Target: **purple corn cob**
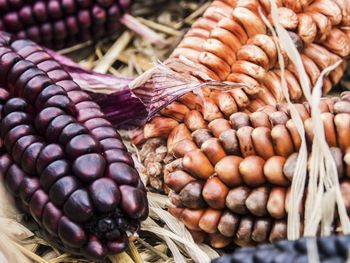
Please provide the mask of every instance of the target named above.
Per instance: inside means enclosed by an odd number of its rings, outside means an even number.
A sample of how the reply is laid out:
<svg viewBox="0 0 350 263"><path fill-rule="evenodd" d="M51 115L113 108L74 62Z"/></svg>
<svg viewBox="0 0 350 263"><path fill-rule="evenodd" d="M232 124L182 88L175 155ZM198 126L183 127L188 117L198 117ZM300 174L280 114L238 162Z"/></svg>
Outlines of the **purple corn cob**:
<svg viewBox="0 0 350 263"><path fill-rule="evenodd" d="M0 0L0 30L12 33L19 38L24 39L30 39L40 44L57 49L66 47L89 40L97 40L103 37L117 32L120 27L120 19L124 13L129 11L133 0L29 0L21 1L11 0Z"/></svg>
<svg viewBox="0 0 350 263"><path fill-rule="evenodd" d="M82 90L60 66L41 48L30 40L14 40L6 33L0 31L0 88L0 137L0 174L5 177L5 183L10 193L14 195L22 208L31 215L44 231L51 238L63 248L74 253L82 253L88 257L101 259L108 255L120 252L128 246L127 232L136 232L140 222L148 217L148 206L145 189L134 166L134 164L119 135L105 118L98 105L91 101L90 96Z"/></svg>

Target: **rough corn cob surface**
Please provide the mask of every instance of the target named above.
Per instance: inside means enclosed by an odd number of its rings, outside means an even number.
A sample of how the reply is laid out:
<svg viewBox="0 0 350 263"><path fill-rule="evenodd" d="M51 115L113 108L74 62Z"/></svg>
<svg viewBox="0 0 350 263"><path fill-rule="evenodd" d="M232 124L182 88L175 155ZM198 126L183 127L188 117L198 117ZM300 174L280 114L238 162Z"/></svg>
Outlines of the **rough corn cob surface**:
<svg viewBox="0 0 350 263"><path fill-rule="evenodd" d="M288 107L283 103L276 106L265 106L253 113L233 113L228 120L221 118L214 119L204 127L192 130L192 124L198 123L192 120L174 128L168 138L168 150L177 158L165 166L164 173L164 182L171 190L169 195L174 207L168 209L176 217L183 221L198 241L209 240L212 246L218 248L226 246L233 242L240 246L252 245L256 243L273 242L286 238L288 204L291 181L293 176L301 140L295 126L294 122L290 119ZM350 133L350 92L345 92L341 98L323 99L320 105L327 141L337 165L341 189L348 212L350 211L349 193L350 161ZM308 104L295 104L304 122L308 144L310 150L313 136ZM300 206L300 213L305 210Z"/></svg>
<svg viewBox="0 0 350 263"><path fill-rule="evenodd" d="M317 262L331 262L336 263L347 262L348 256L348 252L350 248L350 236L329 236L331 237L326 237L314 239L310 238L304 238L294 241L281 241L271 245L262 245L255 247L250 247L239 249L233 254L224 256L218 259L213 260L212 263L258 263L262 262L269 263L309 262L313 262L311 259L314 252L317 256Z"/></svg>
<svg viewBox="0 0 350 263"><path fill-rule="evenodd" d="M30 39L46 46L58 49L66 47L89 40L97 40L109 35L117 32L120 27L120 19L123 14L129 10L132 0L49 0L45 1L35 0L0 0L0 30L12 33L19 38L26 39Z"/></svg>
<svg viewBox="0 0 350 263"><path fill-rule="evenodd" d="M277 58L277 49L278 41L273 38L262 19L259 10L272 22L271 18L269 1L261 0L215 0L200 19L198 19L166 63L171 68L179 72L189 74L200 79L206 79L204 73L212 79L240 83L246 87L241 90L235 90L232 99L239 109L247 108L253 111L265 104L275 104L283 99L279 82L280 71ZM288 1L277 1L280 24L289 31L302 57L303 62L312 85L314 85L322 70L336 61L350 54L350 36L348 27L350 23L350 12L345 0L334 1L328 0ZM282 49L286 70L286 78L291 98L295 103L304 99L295 68ZM340 79L346 67L344 63L324 80L324 93L328 92ZM179 59L180 56L186 57L190 63L185 66ZM250 95L255 95L253 99Z"/></svg>
<svg viewBox="0 0 350 263"><path fill-rule="evenodd" d="M29 40L14 40L6 33L0 32L0 122L0 172L10 193L14 195L20 208L31 215L50 239L64 249L76 254L82 254L88 257L101 259L108 255L123 251L128 245L128 233L132 233L138 229L140 221L146 218L148 214L146 191L135 169L134 164L119 135L105 119L98 105L93 102L88 94L82 91L79 87L54 59L35 43Z"/></svg>
<svg viewBox="0 0 350 263"><path fill-rule="evenodd" d="M232 81L246 86L223 91L203 87L201 94L188 93L164 109L141 129L135 132L134 142L141 146L140 154L150 185L159 191L169 192L169 196L175 207L169 209L172 214L183 221L198 242L209 241L214 248L225 247L233 242L241 246L278 240L286 238L286 218L289 190L300 142L295 126L283 101L276 47L278 40L274 41L257 11L260 7L269 19L269 1L214 1L202 18L196 22L166 64L175 71L192 76L202 81L210 79ZM346 57L350 54L349 13L344 1L321 0L317 1L278 1L281 24L289 31L300 53L311 84L315 84L322 70L336 61ZM347 95L338 103L337 98L324 100L321 104L327 139L338 165L343 195L347 195L348 175L347 156L349 121ZM304 119L309 143L312 137L308 105L302 105L303 97L295 68L282 51L286 68L286 76L289 92ZM328 92L341 78L346 67L345 62L324 79L324 93ZM180 58L185 55L187 62Z"/></svg>
<svg viewBox="0 0 350 263"><path fill-rule="evenodd" d="M217 118L228 118L235 112L253 112L265 105L276 105L284 100L281 87L279 63L277 61L277 50L278 40L272 38L257 10L262 10L266 17L270 17L269 1L258 0L240 1L217 1L213 2L205 13L193 26L186 35L184 39L166 62L169 67L178 72L190 75L202 81L212 80L231 81L242 84L245 88L234 88L227 92L204 88L202 98L190 92L164 109L142 129L137 132L134 137L134 143L139 145L148 140L141 153L146 168L145 172L149 175L151 186L160 191L163 187L163 166L174 158L167 148L164 142L175 127L181 123L187 125L191 131L207 127L208 123ZM315 84L323 69L350 54L350 8L345 1L320 0L312 1L276 1L280 11L280 23L289 30L299 51L311 84ZM304 99L295 68L282 49L284 61L286 66L285 76L292 101L301 103ZM328 92L341 78L346 68L345 61L328 76L324 78L324 93ZM186 57L187 63L178 57ZM288 25L289 21L294 21L293 26Z"/></svg>

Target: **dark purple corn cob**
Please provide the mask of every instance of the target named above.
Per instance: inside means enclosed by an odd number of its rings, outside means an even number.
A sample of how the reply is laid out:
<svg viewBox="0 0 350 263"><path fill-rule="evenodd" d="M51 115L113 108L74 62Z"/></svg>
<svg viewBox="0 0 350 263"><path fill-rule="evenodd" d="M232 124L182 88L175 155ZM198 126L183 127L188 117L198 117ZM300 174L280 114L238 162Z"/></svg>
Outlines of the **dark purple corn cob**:
<svg viewBox="0 0 350 263"><path fill-rule="evenodd" d="M0 30L12 33L19 38L24 39L30 39L45 46L58 49L66 47L89 40L96 40L117 32L120 27L120 19L124 13L128 12L133 0L42 0L24 1L0 0Z"/></svg>
<svg viewBox="0 0 350 263"><path fill-rule="evenodd" d="M328 263L338 263L347 262L349 250L350 250L350 238L349 234L344 236L333 236L318 238L302 238L295 241L290 241L286 240L277 242L278 243L260 245L256 247L248 247L239 249L231 255L226 255L212 261L212 263L274 263L311 262L309 259L309 253L315 253L310 251L310 245L315 246L319 258L319 262Z"/></svg>
<svg viewBox="0 0 350 263"><path fill-rule="evenodd" d="M6 188L16 197L19 204L26 212L30 213L46 234L63 248L74 253L82 253L88 257L101 259L108 255L120 252L128 246L128 234L137 230L141 221L148 217L148 206L145 189L134 166L132 159L128 153L119 135L105 118L98 105L91 101L90 96L82 90L60 66L41 48L29 40L14 40L6 33L0 31L0 88L0 135L0 175L5 177ZM64 77L56 80L57 74Z"/></svg>

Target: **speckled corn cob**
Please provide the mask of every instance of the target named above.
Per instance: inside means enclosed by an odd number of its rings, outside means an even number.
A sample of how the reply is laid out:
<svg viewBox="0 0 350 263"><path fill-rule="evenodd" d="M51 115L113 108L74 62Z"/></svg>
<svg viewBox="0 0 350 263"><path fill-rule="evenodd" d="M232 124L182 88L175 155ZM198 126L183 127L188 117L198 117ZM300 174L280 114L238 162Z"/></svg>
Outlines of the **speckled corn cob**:
<svg viewBox="0 0 350 263"><path fill-rule="evenodd" d="M288 203L291 182L295 167L301 140L294 124L290 117L286 104L265 106L253 113L234 112L229 118L217 117L208 122L203 121L201 126L197 118L187 118L184 122L173 129L167 139L168 152L176 158L164 167L164 182L171 190L169 196L175 207L168 209L172 214L181 220L191 230L198 241L208 240L214 248L224 247L233 242L240 246L247 246L257 243L272 242L286 238ZM350 212L349 192L350 180L350 92L345 92L341 98L323 99L320 104L321 116L325 129L325 136L337 165L341 188L344 197L346 208ZM310 150L313 135L308 104L295 104L303 121ZM200 111L191 111L198 116L202 116Z"/></svg>
<svg viewBox="0 0 350 263"><path fill-rule="evenodd" d="M30 39L46 46L58 49L89 40L97 40L104 36L115 33L120 28L120 24L119 20L123 14L129 10L132 0L49 0L45 1L37 0L0 0L0 30L12 33L18 37L24 39Z"/></svg>
<svg viewBox="0 0 350 263"><path fill-rule="evenodd" d="M329 262L338 263L347 262L348 256L348 252L350 248L350 237L348 236L333 236L314 239L315 238L304 238L294 241L281 241L271 245L261 245L253 248L253 247L244 248L237 250L233 255L226 255L212 261L212 263L270 263L274 262L275 263L310 262L315 252L317 256L317 262L322 262L324 263Z"/></svg>
<svg viewBox="0 0 350 263"><path fill-rule="evenodd" d="M21 209L30 214L50 239L64 249L76 254L81 254L89 258L101 259L110 254L120 253L128 247L128 233L132 233L138 229L140 221L145 219L148 214L146 191L140 179L130 156L119 135L105 118L98 105L92 101L89 95L83 91L79 87L54 59L39 46L30 40L14 40L6 33L0 31L0 88L0 175L4 177L6 186L10 193L14 195Z"/></svg>
<svg viewBox="0 0 350 263"><path fill-rule="evenodd" d="M227 92L207 88L203 89L203 98L191 93L185 95L164 109L143 128L135 132L134 143L140 145L145 142L141 150L141 155L146 168L146 172L149 176L151 186L160 191L163 187L163 166L174 158L166 145L166 140L173 129L183 123L192 131L203 128L207 128L208 123L216 119L229 118L234 112L253 112L265 105L275 105L283 100L276 46L278 41L274 41L259 15L259 7L269 17L269 1L262 0L236 1L218 1L213 2L203 16L197 20L173 54L166 62L169 67L184 74L189 74L201 80L207 80L203 74L208 74L213 80L228 80L240 83L247 87L241 88L234 88ZM310 83L314 85L322 70L336 61L350 54L350 8L345 1L320 0L318 1L276 1L280 11L280 22L290 33L300 52ZM304 100L295 68L283 51L286 68L285 76L291 98L295 102L300 102ZM345 61L324 80L324 93L328 92L341 78L346 67ZM192 65L179 59L182 54Z"/></svg>

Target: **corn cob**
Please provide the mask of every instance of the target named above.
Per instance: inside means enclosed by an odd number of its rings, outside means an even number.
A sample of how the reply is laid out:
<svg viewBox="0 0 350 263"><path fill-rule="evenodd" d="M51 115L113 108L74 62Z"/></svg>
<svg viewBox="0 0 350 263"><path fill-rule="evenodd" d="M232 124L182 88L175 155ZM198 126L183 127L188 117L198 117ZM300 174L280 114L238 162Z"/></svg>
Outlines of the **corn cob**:
<svg viewBox="0 0 350 263"><path fill-rule="evenodd" d="M88 257L100 259L110 254L114 254L126 249L128 242L127 233L137 231L140 220L146 219L148 212L146 191L140 179L130 156L119 135L105 118L97 104L93 102L88 94L83 91L50 55L39 46L30 40L13 40L11 36L1 32L0 37L0 108L1 112L0 139L0 174L4 177L7 188L14 195L22 209L31 215L49 237L62 248L77 254L81 253Z"/></svg>
<svg viewBox="0 0 350 263"><path fill-rule="evenodd" d="M348 256L348 252L350 248L349 243L349 236L329 236L331 237L313 238L304 238L294 241L281 241L271 245L261 245L255 248L251 247L244 248L237 250L233 255L226 255L212 261L212 263L247 263L254 262L258 263L263 262L269 263L276 262L274 263L297 262L310 262L314 252L317 253L318 262L347 262ZM314 246L315 250L312 250Z"/></svg>
<svg viewBox="0 0 350 263"><path fill-rule="evenodd" d="M166 63L170 68L182 73L190 74L200 79L207 80L206 76L212 79L240 83L244 86L243 90L232 91L231 100L233 100L240 110L247 108L254 112L262 104L275 104L283 99L279 79L280 73L277 58L277 50L278 41L271 37L259 13L259 8L271 21L269 1L256 0L246 1L223 1L217 0L207 9L202 18L198 19ZM322 69L345 57L350 54L350 41L346 26L349 26L349 11L345 1L319 0L317 1L277 1L280 21L281 25L289 31L302 56L302 59L311 83L314 85ZM291 98L295 102L300 102L303 98L301 89L294 65L290 63L287 56L283 53L286 66L286 77ZM345 62L324 81L324 93L328 92L334 84L338 83L346 67ZM178 58L184 56L193 64L185 66ZM254 99L250 95L256 95ZM248 103L249 99L253 100Z"/></svg>
<svg viewBox="0 0 350 263"><path fill-rule="evenodd" d="M19 38L32 40L43 45L57 49L69 46L89 40L97 40L103 37L117 32L121 26L119 20L124 13L129 11L131 0L125 0L118 1L110 0L98 0L94 1L88 0L60 0L38 1L20 1L2 0L0 3L0 30L12 33Z"/></svg>
<svg viewBox="0 0 350 263"><path fill-rule="evenodd" d="M246 246L269 241L272 242L286 238L286 231L289 194L301 140L294 124L290 117L288 107L284 103L274 106L268 105L253 113L233 113L228 120L224 118L214 119L203 127L191 128L196 120L192 119L175 127L167 139L168 151L177 158L164 167L164 183L171 189L170 198L175 206L168 209L173 215L183 221L186 226L197 235L200 241L208 238L212 246L218 248L226 246L233 241L239 246ZM320 107L327 141L337 165L341 188L347 210L350 213L350 202L348 202L350 169L350 142L349 138L350 118L350 92L344 92L341 98L329 98L321 100ZM295 105L304 122L308 144L310 149L313 136L308 103ZM305 210L300 206L300 212Z"/></svg>
<svg viewBox="0 0 350 263"><path fill-rule="evenodd" d="M276 105L284 100L281 87L279 63L277 61L277 50L278 40L271 37L258 12L259 7L266 17L270 17L269 1L258 0L244 1L222 1L216 0L212 4L201 18L196 21L176 50L165 63L175 71L193 76L202 81L212 80L231 81L242 84L243 88L235 88L226 92L204 88L202 98L191 92L185 95L161 111L159 115L135 133L134 143L139 145L145 143L140 151L145 167L145 171L149 176L151 186L160 191L164 190L163 179L163 167L174 158L171 153L171 149L164 151L166 140L173 129L184 124L192 131L199 129L207 129L209 123L216 119L228 118L235 112L253 112L265 105ZM350 36L348 28L350 21L349 17L350 11L345 1L318 0L320 1L276 1L280 9L280 19L283 26L288 29L301 54L302 60L311 84L315 84L323 69L350 54ZM282 51L286 67L285 75L291 99L295 102L300 102L304 100L295 67L288 59L287 55ZM344 62L324 80L324 93L328 92L341 78L346 68L346 62ZM284 14L292 14L292 18L297 16L298 26L288 26L288 20L294 21ZM186 56L186 63L180 56ZM304 36L313 36L310 40Z"/></svg>

